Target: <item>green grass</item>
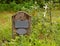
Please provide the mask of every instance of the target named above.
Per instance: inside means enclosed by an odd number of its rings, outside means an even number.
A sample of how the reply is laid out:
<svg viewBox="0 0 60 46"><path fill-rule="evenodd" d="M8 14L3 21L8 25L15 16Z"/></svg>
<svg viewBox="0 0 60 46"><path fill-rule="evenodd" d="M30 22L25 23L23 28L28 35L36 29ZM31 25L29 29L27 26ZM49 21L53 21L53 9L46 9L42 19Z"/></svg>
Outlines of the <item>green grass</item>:
<svg viewBox="0 0 60 46"><path fill-rule="evenodd" d="M52 11L52 20L54 24L53 23L52 30L53 32L47 32L47 29L49 31L50 27L49 22L46 22L46 20L43 24L42 21L43 17L42 19L43 14L43 10L42 12L40 11L38 12L36 11L37 14L34 14L35 15L37 16L33 16L34 11L33 13L33 11L31 12L27 12L32 15L32 29L31 27L32 30L30 36L25 37L27 36L19 36L18 38L18 36L14 39L12 39L12 16L14 13L7 12L1 13L0 14L0 43L2 43L2 46L60 46L60 42L59 44L60 40L60 27L59 29L60 25L59 27L60 23L60 11L58 10L54 11ZM5 39L6 39L10 41L11 42L7 42L3 43L2 40ZM44 24L46 27L45 28L41 25ZM42 31L43 35L41 36L40 36ZM47 17L44 19L49 20ZM47 36L46 33L47 34L49 34L48 38ZM42 30L43 27L44 30ZM48 15L47 14L47 16L48 16ZM56 25L56 23L57 23L57 24ZM41 38L43 39L40 39ZM30 41L29 42L29 40L30 40Z"/></svg>
<svg viewBox="0 0 60 46"><path fill-rule="evenodd" d="M11 23L11 16L13 15L7 12L7 13L3 13L3 14L2 13L0 14L0 33L2 34L0 36L2 36L0 37L1 39L6 38L6 39L11 39L11 35L13 35L11 33L12 32L12 23ZM8 14L7 13L8 13Z"/></svg>

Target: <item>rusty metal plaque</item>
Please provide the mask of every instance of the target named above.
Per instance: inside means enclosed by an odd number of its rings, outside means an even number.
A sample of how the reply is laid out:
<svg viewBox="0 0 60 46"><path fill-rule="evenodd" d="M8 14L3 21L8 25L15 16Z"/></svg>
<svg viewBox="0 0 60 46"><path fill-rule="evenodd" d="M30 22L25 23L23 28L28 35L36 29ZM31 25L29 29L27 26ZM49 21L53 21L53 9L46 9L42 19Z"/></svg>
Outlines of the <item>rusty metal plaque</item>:
<svg viewBox="0 0 60 46"><path fill-rule="evenodd" d="M18 28L28 28L29 25L28 20L20 21L21 20L16 20L15 23L15 27Z"/></svg>
<svg viewBox="0 0 60 46"><path fill-rule="evenodd" d="M28 32L24 29L17 29L17 31L16 31L19 35L26 34Z"/></svg>

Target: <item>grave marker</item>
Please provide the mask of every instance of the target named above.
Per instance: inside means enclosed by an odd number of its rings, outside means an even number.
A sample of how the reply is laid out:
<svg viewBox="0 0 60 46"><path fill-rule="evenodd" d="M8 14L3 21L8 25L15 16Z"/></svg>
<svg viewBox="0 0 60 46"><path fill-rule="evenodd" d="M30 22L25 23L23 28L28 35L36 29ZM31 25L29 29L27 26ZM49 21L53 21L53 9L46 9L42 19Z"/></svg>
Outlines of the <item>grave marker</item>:
<svg viewBox="0 0 60 46"><path fill-rule="evenodd" d="M31 24L31 15L30 17L27 13L21 11L17 12L13 17L12 15L12 34L14 38L16 35L21 35L30 34L28 33L32 30L30 30Z"/></svg>

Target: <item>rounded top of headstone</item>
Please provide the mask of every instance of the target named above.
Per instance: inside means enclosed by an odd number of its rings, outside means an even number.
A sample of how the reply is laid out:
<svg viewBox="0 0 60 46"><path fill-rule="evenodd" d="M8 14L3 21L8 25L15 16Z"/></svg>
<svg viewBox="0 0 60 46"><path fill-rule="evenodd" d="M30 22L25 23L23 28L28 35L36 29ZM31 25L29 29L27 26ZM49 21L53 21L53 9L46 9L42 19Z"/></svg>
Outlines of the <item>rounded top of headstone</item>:
<svg viewBox="0 0 60 46"><path fill-rule="evenodd" d="M31 19L31 16L25 12L21 11L18 11L15 15L11 16L16 19L14 20L27 20L25 19L29 20L30 17Z"/></svg>
<svg viewBox="0 0 60 46"><path fill-rule="evenodd" d="M18 15L16 14L24 14L29 17L31 17L27 12L21 11L19 11L16 13L11 17Z"/></svg>

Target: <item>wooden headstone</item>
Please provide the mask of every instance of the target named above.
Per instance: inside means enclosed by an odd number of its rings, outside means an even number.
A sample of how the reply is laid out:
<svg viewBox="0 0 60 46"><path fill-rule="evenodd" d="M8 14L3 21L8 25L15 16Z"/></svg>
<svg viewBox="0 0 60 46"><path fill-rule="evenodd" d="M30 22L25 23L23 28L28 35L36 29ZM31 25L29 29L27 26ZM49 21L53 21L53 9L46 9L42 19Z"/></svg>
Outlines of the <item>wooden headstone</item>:
<svg viewBox="0 0 60 46"><path fill-rule="evenodd" d="M18 12L14 15L12 17L12 34L14 38L16 35L23 35L27 34L28 35L30 31L31 21L31 15L30 17L27 13L20 11Z"/></svg>

